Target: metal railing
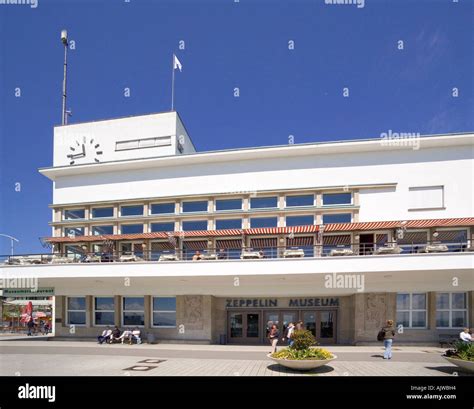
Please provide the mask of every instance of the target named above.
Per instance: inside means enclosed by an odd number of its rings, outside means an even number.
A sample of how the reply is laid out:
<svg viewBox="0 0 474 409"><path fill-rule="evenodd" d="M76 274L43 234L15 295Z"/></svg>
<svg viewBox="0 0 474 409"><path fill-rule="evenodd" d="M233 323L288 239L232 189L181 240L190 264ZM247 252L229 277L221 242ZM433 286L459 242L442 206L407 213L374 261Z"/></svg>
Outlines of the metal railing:
<svg viewBox="0 0 474 409"><path fill-rule="evenodd" d="M368 243L370 244L354 243L343 245L327 245L321 244L306 246L245 247L232 249L211 248L195 249L187 249L132 251L115 251L64 253L34 254L6 255L0 257L0 263L7 265L62 264L79 263L143 262L172 261L230 260L261 259L318 258L329 257L362 256L396 255L401 254L472 252L474 248L467 242L442 242L433 241L422 243L401 244L394 242L389 242L382 244Z"/></svg>

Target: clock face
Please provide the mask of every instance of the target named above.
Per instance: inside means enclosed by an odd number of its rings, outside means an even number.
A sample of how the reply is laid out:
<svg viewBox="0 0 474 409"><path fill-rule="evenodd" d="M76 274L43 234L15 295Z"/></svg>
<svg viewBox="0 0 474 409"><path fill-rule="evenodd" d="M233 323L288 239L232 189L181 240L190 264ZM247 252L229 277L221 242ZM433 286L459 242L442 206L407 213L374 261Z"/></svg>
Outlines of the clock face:
<svg viewBox="0 0 474 409"><path fill-rule="evenodd" d="M74 144L69 147L69 152L66 157L70 160L70 165L73 165L80 161L84 163L89 163L93 161L97 163L100 162L99 158L103 153L100 147L100 144L94 142L94 138L88 139L85 135L82 139L76 140Z"/></svg>

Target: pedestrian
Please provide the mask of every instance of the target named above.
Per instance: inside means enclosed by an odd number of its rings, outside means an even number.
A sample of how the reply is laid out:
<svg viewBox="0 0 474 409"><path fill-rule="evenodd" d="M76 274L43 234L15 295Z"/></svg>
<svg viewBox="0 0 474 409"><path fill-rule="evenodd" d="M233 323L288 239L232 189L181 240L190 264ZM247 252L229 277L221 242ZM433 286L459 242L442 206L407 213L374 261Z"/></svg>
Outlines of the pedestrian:
<svg viewBox="0 0 474 409"><path fill-rule="evenodd" d="M296 325L295 330L299 331L304 329L304 326L303 321L299 320L301 321L298 321Z"/></svg>
<svg viewBox="0 0 474 409"><path fill-rule="evenodd" d="M385 349L383 359L391 359L392 357L392 347L393 341L395 334L395 329L393 325L394 324L393 320L387 320L386 325L386 326L382 328L382 332L384 333L383 339L384 343L384 347Z"/></svg>
<svg viewBox="0 0 474 409"><path fill-rule="evenodd" d="M105 342L111 337L112 333L112 331L108 325L97 338L99 344L103 344Z"/></svg>
<svg viewBox="0 0 474 409"><path fill-rule="evenodd" d="M270 329L268 336L270 342L272 347L272 351L271 352L272 354L276 352L277 352L277 346L279 335L279 333L277 325L273 324Z"/></svg>
<svg viewBox="0 0 474 409"><path fill-rule="evenodd" d="M35 331L34 330L35 325L32 317L30 317L30 319L27 323L28 332L27 335L30 336L33 334L31 333Z"/></svg>
<svg viewBox="0 0 474 409"><path fill-rule="evenodd" d="M292 346L294 342L292 338L294 330L295 330L295 325L291 322L290 322L287 327L284 334L283 340L287 339L288 344L290 347Z"/></svg>

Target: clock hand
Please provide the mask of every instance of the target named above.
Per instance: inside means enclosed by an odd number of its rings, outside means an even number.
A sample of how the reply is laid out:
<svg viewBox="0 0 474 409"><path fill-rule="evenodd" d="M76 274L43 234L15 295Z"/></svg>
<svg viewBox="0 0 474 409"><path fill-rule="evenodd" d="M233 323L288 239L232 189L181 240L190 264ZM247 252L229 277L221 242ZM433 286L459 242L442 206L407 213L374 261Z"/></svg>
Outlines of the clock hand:
<svg viewBox="0 0 474 409"><path fill-rule="evenodd" d="M86 155L85 150L85 144L82 144L82 149L84 157Z"/></svg>

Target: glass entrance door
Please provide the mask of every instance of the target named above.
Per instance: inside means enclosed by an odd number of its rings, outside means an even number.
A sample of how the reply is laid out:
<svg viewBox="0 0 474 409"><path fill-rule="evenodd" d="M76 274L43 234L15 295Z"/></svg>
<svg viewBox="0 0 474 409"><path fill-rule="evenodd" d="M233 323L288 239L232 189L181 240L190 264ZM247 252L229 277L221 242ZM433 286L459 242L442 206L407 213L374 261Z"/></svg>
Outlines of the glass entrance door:
<svg viewBox="0 0 474 409"><path fill-rule="evenodd" d="M256 344L261 342L260 323L260 312L254 312L230 311L228 314L228 342L231 343Z"/></svg>
<svg viewBox="0 0 474 409"><path fill-rule="evenodd" d="M303 316L304 328L310 331L315 336L318 343L323 344L331 344L335 343L336 339L336 311L304 311Z"/></svg>

